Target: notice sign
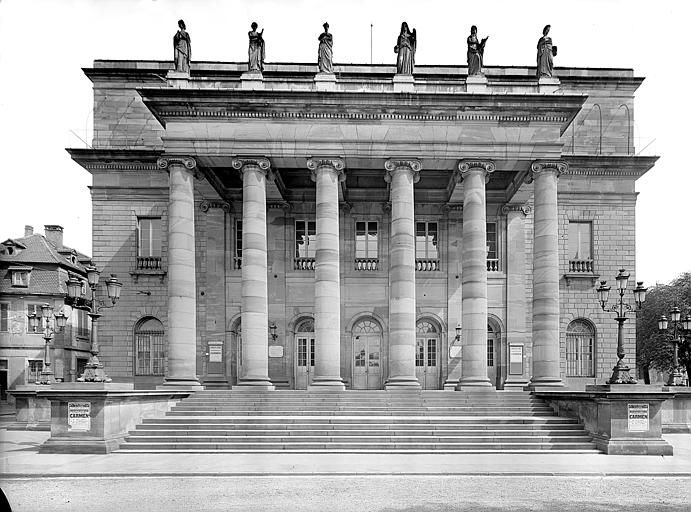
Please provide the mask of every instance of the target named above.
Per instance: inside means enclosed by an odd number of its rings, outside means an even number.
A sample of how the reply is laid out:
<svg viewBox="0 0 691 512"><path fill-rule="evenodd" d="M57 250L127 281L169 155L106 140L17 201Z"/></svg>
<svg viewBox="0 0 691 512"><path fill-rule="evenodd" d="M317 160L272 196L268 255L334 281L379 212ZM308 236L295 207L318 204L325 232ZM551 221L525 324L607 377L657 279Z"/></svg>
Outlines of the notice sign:
<svg viewBox="0 0 691 512"><path fill-rule="evenodd" d="M523 345L509 345L509 375L521 375L523 372Z"/></svg>
<svg viewBox="0 0 691 512"><path fill-rule="evenodd" d="M218 363L222 362L223 346L221 345L209 345L209 362L218 362Z"/></svg>
<svg viewBox="0 0 691 512"><path fill-rule="evenodd" d="M284 350L283 346L279 345L272 345L268 347L268 356L271 358L279 358L283 357L284 351Z"/></svg>
<svg viewBox="0 0 691 512"><path fill-rule="evenodd" d="M642 403L636 404L628 403L628 431L633 432L643 432L649 430L649 403Z"/></svg>
<svg viewBox="0 0 691 512"><path fill-rule="evenodd" d="M68 402L68 431L74 432L81 431L89 431L91 426L91 402Z"/></svg>

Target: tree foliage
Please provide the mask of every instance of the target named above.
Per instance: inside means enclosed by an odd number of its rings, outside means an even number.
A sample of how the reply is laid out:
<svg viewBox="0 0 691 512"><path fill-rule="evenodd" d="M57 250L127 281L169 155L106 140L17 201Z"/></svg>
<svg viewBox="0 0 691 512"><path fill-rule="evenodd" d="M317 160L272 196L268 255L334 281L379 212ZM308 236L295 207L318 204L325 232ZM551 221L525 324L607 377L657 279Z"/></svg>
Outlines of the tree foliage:
<svg viewBox="0 0 691 512"><path fill-rule="evenodd" d="M671 322L667 334L661 334L658 330L658 320L663 314L669 318L669 311L675 306L679 307L682 313L682 319L687 313L691 313L691 272L681 274L669 284L659 284L649 289L642 309L637 316L636 344L637 348L637 365L645 370L652 368L667 372L672 370L673 352L673 345L670 341L672 337L670 333L672 327ZM687 373L691 373L691 340L687 339L686 343L679 346L679 363L687 368Z"/></svg>

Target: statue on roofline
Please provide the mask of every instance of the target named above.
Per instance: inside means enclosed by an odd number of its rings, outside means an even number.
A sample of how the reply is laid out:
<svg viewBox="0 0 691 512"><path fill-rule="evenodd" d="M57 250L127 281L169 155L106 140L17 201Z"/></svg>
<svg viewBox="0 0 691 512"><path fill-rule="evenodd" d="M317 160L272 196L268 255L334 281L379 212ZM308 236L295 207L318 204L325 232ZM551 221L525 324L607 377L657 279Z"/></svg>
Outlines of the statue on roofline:
<svg viewBox="0 0 691 512"><path fill-rule="evenodd" d="M318 67L320 73L333 73L333 37L331 33L329 33L329 26L328 22L323 23L324 32L319 36L318 59Z"/></svg>
<svg viewBox="0 0 691 512"><path fill-rule="evenodd" d="M543 30L543 35L539 40L537 44L537 65L536 74L538 78L551 78L553 75L553 57L557 55L557 46L552 44L552 39L548 35L551 27L550 25L546 25Z"/></svg>
<svg viewBox="0 0 691 512"><path fill-rule="evenodd" d="M255 71L262 72L264 67L265 53L265 43L263 37L263 28L261 32L257 32L258 24L254 21L251 25L252 30L248 32L249 41L248 56L248 71Z"/></svg>
<svg viewBox="0 0 691 512"><path fill-rule="evenodd" d="M177 72L190 73L191 47L190 36L186 31L186 27L184 22L181 18L178 22L179 29L174 36L174 61L175 71Z"/></svg>
<svg viewBox="0 0 691 512"><path fill-rule="evenodd" d="M407 22L402 22L401 29L395 48L394 46L394 52L398 54L397 61L397 74L413 75L416 47L417 43L416 28L410 31Z"/></svg>
<svg viewBox="0 0 691 512"><path fill-rule="evenodd" d="M477 28L474 24L471 28L471 33L467 39L467 54L468 76L483 75L482 71L485 45L489 36L482 39L483 40L478 40L477 33Z"/></svg>

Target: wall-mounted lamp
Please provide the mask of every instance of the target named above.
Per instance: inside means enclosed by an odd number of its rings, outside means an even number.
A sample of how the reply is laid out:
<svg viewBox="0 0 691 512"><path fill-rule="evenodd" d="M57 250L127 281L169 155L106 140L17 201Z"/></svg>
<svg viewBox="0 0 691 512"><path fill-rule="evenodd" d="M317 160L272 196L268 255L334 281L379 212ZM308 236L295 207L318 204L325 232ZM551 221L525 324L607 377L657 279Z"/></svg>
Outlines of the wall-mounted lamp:
<svg viewBox="0 0 691 512"><path fill-rule="evenodd" d="M461 334L462 328L460 323L457 323L457 324L455 328L456 335L455 336L455 341L460 341L461 339Z"/></svg>
<svg viewBox="0 0 691 512"><path fill-rule="evenodd" d="M273 341L275 342L278 337L277 330L277 326L275 322L271 321L269 325L270 335Z"/></svg>

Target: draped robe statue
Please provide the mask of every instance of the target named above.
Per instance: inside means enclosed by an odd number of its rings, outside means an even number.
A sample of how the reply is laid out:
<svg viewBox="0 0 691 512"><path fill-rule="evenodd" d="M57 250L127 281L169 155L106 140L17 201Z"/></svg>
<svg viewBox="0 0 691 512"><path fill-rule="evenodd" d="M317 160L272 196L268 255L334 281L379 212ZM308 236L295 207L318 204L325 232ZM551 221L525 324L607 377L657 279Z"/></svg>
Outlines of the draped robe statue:
<svg viewBox="0 0 691 512"><path fill-rule="evenodd" d="M417 40L416 33L416 29L410 32L407 22L402 22L401 29L395 48L394 46L394 52L398 54L397 63L397 74L412 75L413 73Z"/></svg>
<svg viewBox="0 0 691 512"><path fill-rule="evenodd" d="M174 63L176 72L180 72L189 73L190 69L191 51L191 42L189 34L186 31L186 27L183 20L179 20L178 23L179 29L174 36Z"/></svg>
<svg viewBox="0 0 691 512"><path fill-rule="evenodd" d="M481 75L482 73L483 58L485 45L488 37L484 38L480 41L477 37L477 27L473 25L471 28L471 33L467 40L467 54L468 76Z"/></svg>
<svg viewBox="0 0 691 512"><path fill-rule="evenodd" d="M248 32L249 41L248 56L248 70L262 72L264 67L265 53L265 43L263 39L263 34L264 28L260 33L256 30L258 26L256 22L253 22L251 26L252 30Z"/></svg>
<svg viewBox="0 0 691 512"><path fill-rule="evenodd" d="M553 56L556 56L557 52L557 47L552 45L552 39L548 35L551 27L550 25L546 25L543 30L543 35L539 40L537 44L537 67L536 74L538 78L549 77L553 77Z"/></svg>
<svg viewBox="0 0 691 512"><path fill-rule="evenodd" d="M319 73L333 73L333 35L328 31L329 27L328 23L323 23L324 31L319 37L318 58Z"/></svg>

